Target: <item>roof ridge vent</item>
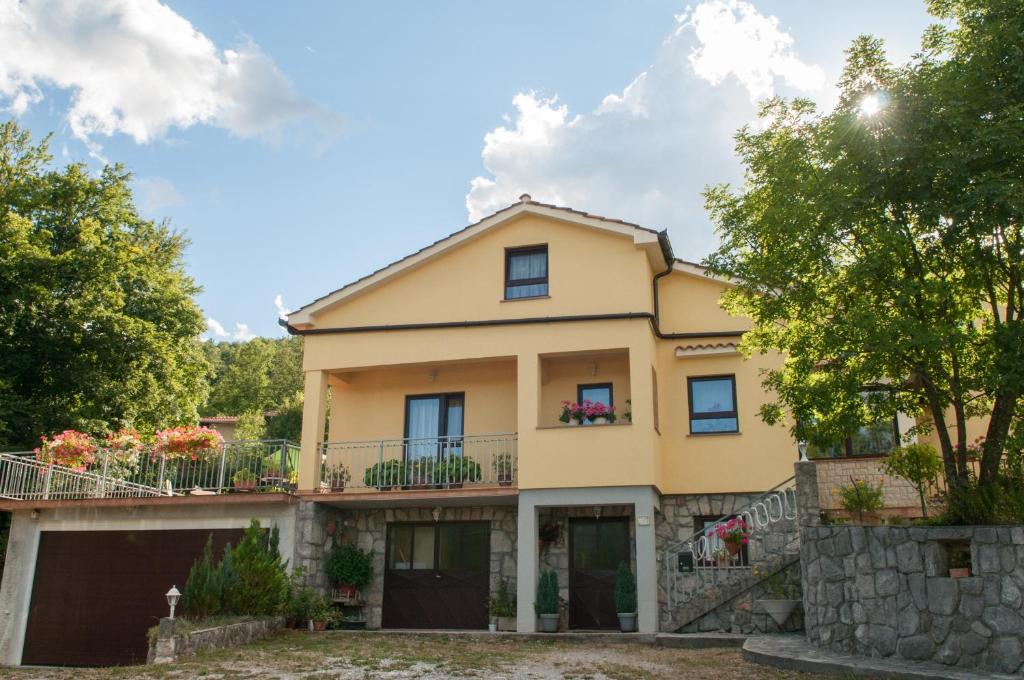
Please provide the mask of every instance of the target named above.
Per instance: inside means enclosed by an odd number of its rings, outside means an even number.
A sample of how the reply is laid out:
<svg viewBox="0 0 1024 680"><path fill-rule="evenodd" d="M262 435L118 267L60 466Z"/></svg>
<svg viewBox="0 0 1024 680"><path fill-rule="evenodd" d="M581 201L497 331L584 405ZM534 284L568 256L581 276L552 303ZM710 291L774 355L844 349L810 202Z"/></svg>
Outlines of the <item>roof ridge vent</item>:
<svg viewBox="0 0 1024 680"><path fill-rule="evenodd" d="M520 203L528 203L532 201L532 197L527 193L523 193L519 198Z"/></svg>

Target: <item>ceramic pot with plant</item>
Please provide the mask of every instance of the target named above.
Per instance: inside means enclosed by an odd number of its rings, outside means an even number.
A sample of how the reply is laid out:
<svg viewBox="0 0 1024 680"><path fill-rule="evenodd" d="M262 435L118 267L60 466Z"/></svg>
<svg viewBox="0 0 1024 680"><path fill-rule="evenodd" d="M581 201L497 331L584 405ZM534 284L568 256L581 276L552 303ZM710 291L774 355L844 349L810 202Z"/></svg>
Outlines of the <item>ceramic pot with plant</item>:
<svg viewBox="0 0 1024 680"><path fill-rule="evenodd" d="M554 633L558 631L560 614L559 613L559 594L557 573L553 571L547 571L542 573L539 580L535 609L539 620L541 632Z"/></svg>
<svg viewBox="0 0 1024 680"><path fill-rule="evenodd" d="M571 426L579 425L586 419L586 411L583 405L575 402L564 401L560 404L562 409L559 420L564 423Z"/></svg>
<svg viewBox="0 0 1024 680"><path fill-rule="evenodd" d="M512 486L514 478L514 465L511 453L506 452L497 454L493 462L494 469L499 486Z"/></svg>
<svg viewBox="0 0 1024 680"><path fill-rule="evenodd" d="M592 424L599 425L614 423L616 418L613 406L607 406L601 402L596 402L592 403L586 402L586 413L588 421Z"/></svg>
<svg viewBox="0 0 1024 680"><path fill-rule="evenodd" d="M613 597L621 632L632 632L636 630L637 612L636 581L626 562L621 562L617 570L614 593Z"/></svg>
<svg viewBox="0 0 1024 680"><path fill-rule="evenodd" d="M949 575L950 578L965 578L970 577L971 561L970 549L966 547L960 547L955 549L951 550L949 564L950 562Z"/></svg>
<svg viewBox="0 0 1024 680"><path fill-rule="evenodd" d="M311 622L312 630L320 632L326 630L329 621L333 615L333 608L329 599L323 596L319 596L311 611Z"/></svg>
<svg viewBox="0 0 1024 680"><path fill-rule="evenodd" d="M326 466L324 470L328 485L331 492L343 492L347 483L351 480L351 475L348 468L341 462Z"/></svg>
<svg viewBox="0 0 1024 680"><path fill-rule="evenodd" d="M250 491L256 488L257 482L256 475L251 471L247 469L238 470L233 476L232 480L234 488L239 491Z"/></svg>
<svg viewBox="0 0 1024 680"><path fill-rule="evenodd" d="M373 556L371 552L361 550L352 542L341 544L335 541L330 551L325 566L326 575L332 586L339 590L342 598L352 600L357 599L359 590L371 582L373 573Z"/></svg>
<svg viewBox="0 0 1024 680"><path fill-rule="evenodd" d="M502 578L498 583L494 593L488 598L488 610L492 621L498 631L516 631L516 608L515 597L510 586L508 579Z"/></svg>
<svg viewBox="0 0 1024 680"><path fill-rule="evenodd" d="M720 568L725 568L731 566L732 557L727 549L719 547L712 551L711 557L715 565Z"/></svg>
<svg viewBox="0 0 1024 680"><path fill-rule="evenodd" d="M764 579L763 584L768 596L755 602L765 611L781 629L794 611L801 603L799 588L787 582L785 571L779 571ZM763 568L755 567L753 571L754 576L763 576L766 572Z"/></svg>
<svg viewBox="0 0 1024 680"><path fill-rule="evenodd" d="M480 465L468 456L450 455L441 460L436 466L434 472L434 484L446 488L461 488L464 483L480 482L481 476L481 470Z"/></svg>
<svg viewBox="0 0 1024 680"><path fill-rule="evenodd" d="M402 460L389 460L376 463L366 469L363 476L364 485L370 488L375 487L381 491L399 488L405 484L407 479L406 467Z"/></svg>
<svg viewBox="0 0 1024 680"><path fill-rule="evenodd" d="M736 517L727 521L715 525L713 529L714 534L723 544L731 556L735 556L739 554L743 546L749 544L749 530L746 521L741 517Z"/></svg>

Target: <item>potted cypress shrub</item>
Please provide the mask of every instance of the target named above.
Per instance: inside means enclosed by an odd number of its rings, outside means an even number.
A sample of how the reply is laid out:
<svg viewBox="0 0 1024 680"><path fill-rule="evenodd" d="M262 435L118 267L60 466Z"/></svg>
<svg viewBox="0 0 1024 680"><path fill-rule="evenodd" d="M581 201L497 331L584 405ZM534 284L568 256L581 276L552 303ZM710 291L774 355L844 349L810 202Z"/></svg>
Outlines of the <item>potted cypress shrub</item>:
<svg viewBox="0 0 1024 680"><path fill-rule="evenodd" d="M539 581L535 609L539 619L541 632L554 633L558 631L559 619L559 603L558 580L556 572L552 571L546 571L541 574Z"/></svg>
<svg viewBox="0 0 1024 680"><path fill-rule="evenodd" d="M637 609L636 584L634 577L626 563L622 562L617 569L614 596L614 601L619 622L621 632L632 632L636 629Z"/></svg>
<svg viewBox="0 0 1024 680"><path fill-rule="evenodd" d="M373 570L372 561L373 557L371 552L361 550L351 542L340 545L335 540L325 565L325 570L331 584L340 591L341 598L352 600L357 598L359 589L369 584L372 578Z"/></svg>

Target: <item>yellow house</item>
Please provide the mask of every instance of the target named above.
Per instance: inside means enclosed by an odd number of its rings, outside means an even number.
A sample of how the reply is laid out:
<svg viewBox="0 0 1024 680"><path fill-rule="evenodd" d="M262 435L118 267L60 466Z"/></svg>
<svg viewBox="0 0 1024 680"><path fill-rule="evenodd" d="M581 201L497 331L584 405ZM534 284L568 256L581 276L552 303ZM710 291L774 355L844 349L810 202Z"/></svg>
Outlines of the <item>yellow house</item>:
<svg viewBox="0 0 1024 680"><path fill-rule="evenodd" d="M675 258L667 234L625 222L536 202L524 194L519 202L307 305L287 317L288 330L305 336L305 404L298 492L344 512L345 535L375 552L375 582L365 591L371 627L476 628L487 624L486 599L502 578L515 584L518 630L535 631L534 603L539 572L556 571L570 629L617 627L611 596L618 564L629 564L637 580L639 631L652 632L659 628L659 550L790 478L799 452L784 428L765 426L756 413L764 398L760 374L773 358L743 359L736 349L747 322L727 315L717 303L727 282L709 275L699 266ZM578 420L563 411L563 403L589 401L614 409L607 422L597 412Z"/></svg>

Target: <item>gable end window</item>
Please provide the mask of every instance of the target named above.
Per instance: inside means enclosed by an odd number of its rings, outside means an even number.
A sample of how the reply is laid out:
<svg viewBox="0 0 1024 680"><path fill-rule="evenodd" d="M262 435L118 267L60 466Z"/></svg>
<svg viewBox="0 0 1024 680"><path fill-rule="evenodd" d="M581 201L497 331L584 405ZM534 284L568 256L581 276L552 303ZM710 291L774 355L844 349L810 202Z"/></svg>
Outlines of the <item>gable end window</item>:
<svg viewBox="0 0 1024 680"><path fill-rule="evenodd" d="M731 375L688 378L690 429L691 434L725 433L738 433L738 420L736 402L735 376Z"/></svg>
<svg viewBox="0 0 1024 680"><path fill-rule="evenodd" d="M548 296L548 249L546 245L506 249L505 270L505 299L510 300Z"/></svg>

